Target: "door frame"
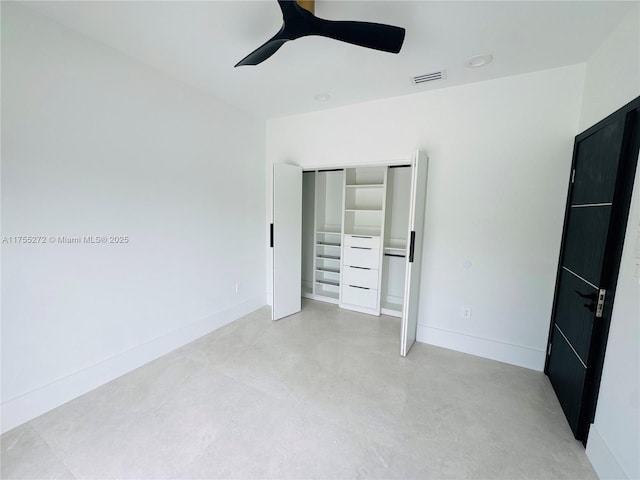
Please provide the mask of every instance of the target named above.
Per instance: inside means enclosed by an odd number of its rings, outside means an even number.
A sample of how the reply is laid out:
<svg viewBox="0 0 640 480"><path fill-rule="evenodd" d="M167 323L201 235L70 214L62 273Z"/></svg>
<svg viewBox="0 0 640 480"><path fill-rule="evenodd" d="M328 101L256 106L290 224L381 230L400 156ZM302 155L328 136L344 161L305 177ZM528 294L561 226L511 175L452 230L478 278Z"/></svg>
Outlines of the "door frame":
<svg viewBox="0 0 640 480"><path fill-rule="evenodd" d="M584 407L580 411L575 437L586 445L589 429L594 420L613 307L629 213L640 144L640 97L638 97L575 137L571 167L571 177L575 169L578 143L613 122L619 121L621 116L625 116L625 128L613 202L611 218L603 262L603 267L599 286L607 291L603 314L594 325L592 335L591 347L589 351L583 396ZM563 224L563 231L559 254L553 304L551 315L544 370L544 374L548 375L552 339L559 292L560 276L561 275L571 197L573 186L570 178Z"/></svg>

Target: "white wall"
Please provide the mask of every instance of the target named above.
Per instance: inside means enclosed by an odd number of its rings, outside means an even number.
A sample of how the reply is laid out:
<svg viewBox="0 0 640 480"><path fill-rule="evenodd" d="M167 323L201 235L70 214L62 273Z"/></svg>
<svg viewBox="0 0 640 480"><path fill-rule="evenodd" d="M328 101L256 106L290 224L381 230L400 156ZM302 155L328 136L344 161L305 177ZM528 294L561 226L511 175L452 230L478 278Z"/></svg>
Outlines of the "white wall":
<svg viewBox="0 0 640 480"><path fill-rule="evenodd" d="M3 431L95 387L228 322L264 305L264 123L85 37L75 33L18 4L2 2L2 235L74 236L79 235L123 235L129 238L127 245L30 245L2 244L2 427ZM235 292L235 282L241 282L239 294Z"/></svg>
<svg viewBox="0 0 640 480"><path fill-rule="evenodd" d="M577 132L585 66L578 65L307 114L275 119L267 121L267 163L291 162L306 166L368 163L410 157L417 147L430 156L424 253L422 272L418 340L539 370L543 369L574 136ZM464 305L472 308L471 320L462 319L460 310ZM464 268L467 259L473 266Z"/></svg>
<svg viewBox="0 0 640 480"><path fill-rule="evenodd" d="M636 273L636 258L640 256L640 168L636 174L633 195L611 323L602 379L594 424L591 428L587 446L587 454L600 478L640 478L640 297L640 285ZM640 9L636 6L632 14L628 16L587 62L584 96L580 123L583 130L600 120L640 95Z"/></svg>
<svg viewBox="0 0 640 480"><path fill-rule="evenodd" d="M586 72L583 98L580 119L580 130L583 131L638 96L640 88L640 18L640 8L636 5L629 14L589 59L586 65Z"/></svg>

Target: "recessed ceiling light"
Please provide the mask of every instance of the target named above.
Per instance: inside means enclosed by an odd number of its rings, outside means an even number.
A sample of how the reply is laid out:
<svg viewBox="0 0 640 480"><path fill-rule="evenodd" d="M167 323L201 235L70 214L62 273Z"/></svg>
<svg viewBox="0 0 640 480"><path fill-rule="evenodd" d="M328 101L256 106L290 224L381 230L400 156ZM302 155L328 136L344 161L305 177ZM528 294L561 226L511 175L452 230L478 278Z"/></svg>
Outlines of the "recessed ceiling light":
<svg viewBox="0 0 640 480"><path fill-rule="evenodd" d="M323 102L327 101L331 98L329 94L324 93L322 94L317 94L313 96L313 99L316 101Z"/></svg>
<svg viewBox="0 0 640 480"><path fill-rule="evenodd" d="M477 55L472 57L466 61L466 66L470 68L478 68L486 65L490 63L493 58L491 54L483 54Z"/></svg>

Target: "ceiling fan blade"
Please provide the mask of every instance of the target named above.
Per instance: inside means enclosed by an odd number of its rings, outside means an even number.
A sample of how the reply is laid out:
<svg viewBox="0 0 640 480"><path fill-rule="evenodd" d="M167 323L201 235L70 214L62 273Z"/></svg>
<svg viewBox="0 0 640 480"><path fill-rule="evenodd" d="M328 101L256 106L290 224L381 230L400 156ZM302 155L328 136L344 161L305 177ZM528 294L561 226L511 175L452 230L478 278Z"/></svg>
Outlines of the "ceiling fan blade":
<svg viewBox="0 0 640 480"><path fill-rule="evenodd" d="M235 67L246 65L257 65L270 57L287 41L310 35L322 36L364 47L392 53L399 53L405 38L405 29L400 27L377 23L353 21L336 21L319 18L309 11L299 6L295 0L277 0L283 17L283 24L279 32L264 44L237 63Z"/></svg>
<svg viewBox="0 0 640 480"><path fill-rule="evenodd" d="M264 61L274 54L288 39L284 38L280 38L278 34L261 46L252 52L236 64L235 67L246 65L257 65Z"/></svg>
<svg viewBox="0 0 640 480"><path fill-rule="evenodd" d="M390 25L366 22L350 21L336 21L321 19L316 17L313 34L323 36L330 38L364 47L392 53L399 53L404 41L405 33L405 28Z"/></svg>

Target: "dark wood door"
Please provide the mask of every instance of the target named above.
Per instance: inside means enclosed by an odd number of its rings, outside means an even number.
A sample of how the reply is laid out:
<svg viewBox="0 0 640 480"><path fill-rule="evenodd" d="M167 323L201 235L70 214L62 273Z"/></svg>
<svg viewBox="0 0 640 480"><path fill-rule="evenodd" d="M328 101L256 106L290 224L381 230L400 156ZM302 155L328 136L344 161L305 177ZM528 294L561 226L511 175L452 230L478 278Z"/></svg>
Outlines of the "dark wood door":
<svg viewBox="0 0 640 480"><path fill-rule="evenodd" d="M545 368L575 437L585 442L589 427L593 420L622 249L638 153L639 119L640 97L576 137L563 236Z"/></svg>

